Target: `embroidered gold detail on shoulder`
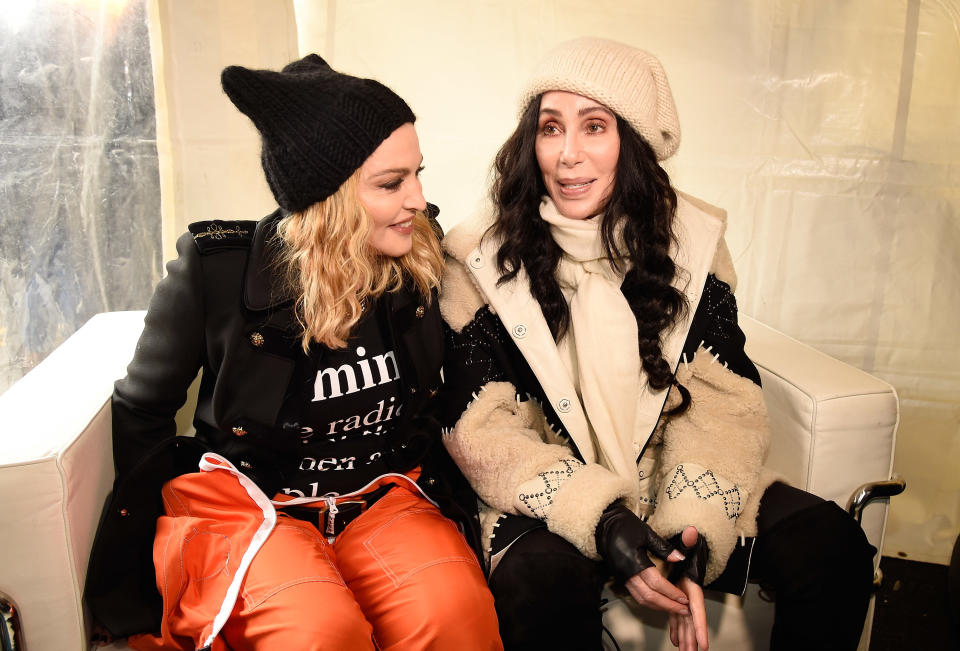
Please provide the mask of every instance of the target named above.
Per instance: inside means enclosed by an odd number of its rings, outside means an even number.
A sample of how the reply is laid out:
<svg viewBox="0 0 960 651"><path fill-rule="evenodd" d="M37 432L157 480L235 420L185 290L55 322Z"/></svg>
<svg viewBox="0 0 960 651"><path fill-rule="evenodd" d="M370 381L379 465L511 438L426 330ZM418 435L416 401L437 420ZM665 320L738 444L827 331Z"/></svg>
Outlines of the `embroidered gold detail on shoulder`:
<svg viewBox="0 0 960 651"><path fill-rule="evenodd" d="M225 228L219 224L210 224L205 231L194 234L194 240L208 237L215 240L222 240L232 235L243 236L249 235L250 231L242 229L238 224L231 228Z"/></svg>

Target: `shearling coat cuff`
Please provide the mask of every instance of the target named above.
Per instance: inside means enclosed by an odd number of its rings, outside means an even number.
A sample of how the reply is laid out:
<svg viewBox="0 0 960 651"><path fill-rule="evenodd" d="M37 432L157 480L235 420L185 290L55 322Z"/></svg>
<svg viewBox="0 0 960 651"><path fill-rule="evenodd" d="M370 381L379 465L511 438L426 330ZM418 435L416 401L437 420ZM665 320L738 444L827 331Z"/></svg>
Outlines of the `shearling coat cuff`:
<svg viewBox="0 0 960 651"><path fill-rule="evenodd" d="M476 393L476 397L467 407L454 427L444 435L444 445L478 495L484 502L506 513L517 514L516 499L520 485L564 458L571 458L570 450L562 446L543 443L535 427L538 420L533 401L518 402L515 386L507 382L490 382Z"/></svg>
<svg viewBox="0 0 960 651"><path fill-rule="evenodd" d="M473 320L478 310L486 305L486 301L482 297L471 275L457 259L447 256L443 280L443 290L440 294L439 303L441 314L445 322L456 332L460 332L466 324Z"/></svg>
<svg viewBox="0 0 960 651"><path fill-rule="evenodd" d="M670 537L692 524L706 538L710 552L706 583L712 581L722 572L739 536L756 535L756 520L759 494L762 490L761 471L769 440L766 412L760 386L726 369L705 349L700 347L691 363L679 365L678 379L691 393L691 405L685 413L668 423L664 431L661 463L658 472L657 507L649 523L661 536Z"/></svg>
<svg viewBox="0 0 960 651"><path fill-rule="evenodd" d="M594 560L600 560L596 547L595 534L597 524L604 509L620 498L631 511L636 509L635 492L629 482L599 465L591 464L585 466L565 483L553 501L553 505L547 521L548 529L571 543L584 555Z"/></svg>
<svg viewBox="0 0 960 651"><path fill-rule="evenodd" d="M532 401L519 402L513 385L506 382L492 382L485 385L466 409L458 422L444 437L445 446L480 498L489 505L505 513L523 515L544 520L550 530L569 541L588 557L598 559L593 533L601 513L612 502L623 498L632 509L634 492L629 482L597 464L585 464L572 456L569 448L544 442L542 415Z"/></svg>

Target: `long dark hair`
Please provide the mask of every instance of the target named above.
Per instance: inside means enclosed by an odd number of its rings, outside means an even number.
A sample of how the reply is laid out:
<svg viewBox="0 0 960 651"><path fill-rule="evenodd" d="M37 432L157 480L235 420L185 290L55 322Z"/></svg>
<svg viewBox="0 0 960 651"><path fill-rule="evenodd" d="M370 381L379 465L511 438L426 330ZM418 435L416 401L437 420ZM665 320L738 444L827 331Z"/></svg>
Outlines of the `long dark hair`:
<svg viewBox="0 0 960 651"><path fill-rule="evenodd" d="M662 355L661 336L687 309L685 297L671 283L680 271L669 256L670 246L676 241L673 229L677 198L668 176L660 166L650 145L621 117L617 116L620 149L613 188L605 207L601 228L602 243L613 267L618 271L627 269L621 289L637 319L640 360L651 387L660 391L675 382L674 372ZM536 96L527 107L516 129L498 152L494 165L495 174L491 194L497 217L488 232L501 242L497 255L500 285L515 278L522 267L529 277L530 291L539 304L555 340L561 339L569 327L570 313L555 274L562 252L551 236L548 223L539 218L539 204L546 190L536 157L535 146L541 96ZM682 404L672 412L683 411L689 403L689 394L680 386ZM622 238L615 236L622 227Z"/></svg>

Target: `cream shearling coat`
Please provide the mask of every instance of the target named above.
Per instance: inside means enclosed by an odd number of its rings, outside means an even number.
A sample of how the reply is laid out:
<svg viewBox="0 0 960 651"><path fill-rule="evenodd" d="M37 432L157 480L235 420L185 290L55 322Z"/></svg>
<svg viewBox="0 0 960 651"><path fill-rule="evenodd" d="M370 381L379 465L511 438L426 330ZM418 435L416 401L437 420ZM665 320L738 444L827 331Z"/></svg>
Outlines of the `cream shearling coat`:
<svg viewBox="0 0 960 651"><path fill-rule="evenodd" d="M598 558L593 533L603 508L619 498L645 518L660 534L669 537L692 523L707 538L710 550L707 583L720 575L739 538L756 534L756 515L761 494L775 477L761 468L769 437L762 394L757 384L726 369L704 345L691 349L687 336L709 273L734 288L736 280L729 253L724 242L725 212L687 195L679 194L676 228L679 245L671 254L683 273L674 284L688 299L688 314L663 337L664 358L678 366L677 378L691 393L692 405L683 415L664 423L660 413L678 397L638 385L638 417L631 441L613 440L606 432L593 432L536 301L531 297L523 271L511 282L497 286L496 243L481 238L487 224L456 226L443 241L448 264L440 296L440 310L453 333L469 332L485 309L495 314L530 368L550 405L549 411L519 392L509 381L491 381L474 387L474 397L445 436L445 446L488 508L484 520L488 534L500 512L542 519L550 530L569 541L588 557ZM445 369L447 383L457 383L458 368ZM692 358L680 359L684 348L696 351ZM560 420L549 423L546 410Z"/></svg>

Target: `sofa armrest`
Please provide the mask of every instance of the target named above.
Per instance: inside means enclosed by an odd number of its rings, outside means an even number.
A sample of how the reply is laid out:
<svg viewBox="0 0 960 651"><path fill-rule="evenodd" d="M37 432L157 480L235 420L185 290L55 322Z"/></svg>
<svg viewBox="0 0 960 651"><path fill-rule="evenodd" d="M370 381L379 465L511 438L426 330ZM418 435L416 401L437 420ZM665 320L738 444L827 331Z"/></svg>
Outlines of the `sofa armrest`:
<svg viewBox="0 0 960 651"><path fill-rule="evenodd" d="M741 315L740 324L747 338L747 353L759 368L773 436L766 466L786 477L792 484L846 507L851 496L862 483L891 479L896 430L899 420L899 403L894 387L879 379L797 341L749 317ZM881 550L887 509L874 507L865 511L862 525L871 543Z"/></svg>
<svg viewBox="0 0 960 651"><path fill-rule="evenodd" d="M144 311L97 314L30 372L0 396L0 495L3 502L4 534L0 539L0 556L3 560L0 589L19 605L25 645L32 649L85 649L86 627L81 597L89 554L102 506L113 481L110 404L114 381L124 375L143 326Z"/></svg>

